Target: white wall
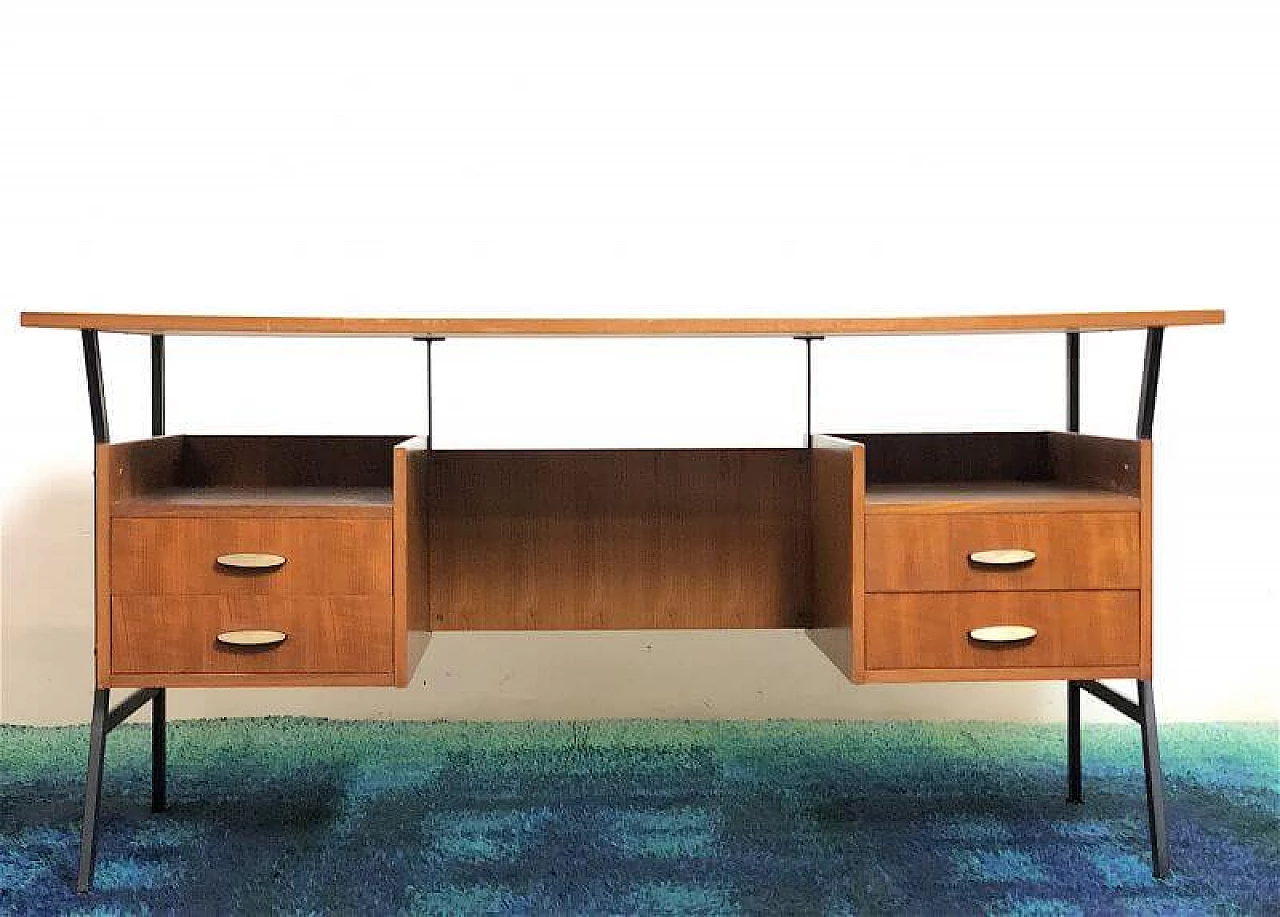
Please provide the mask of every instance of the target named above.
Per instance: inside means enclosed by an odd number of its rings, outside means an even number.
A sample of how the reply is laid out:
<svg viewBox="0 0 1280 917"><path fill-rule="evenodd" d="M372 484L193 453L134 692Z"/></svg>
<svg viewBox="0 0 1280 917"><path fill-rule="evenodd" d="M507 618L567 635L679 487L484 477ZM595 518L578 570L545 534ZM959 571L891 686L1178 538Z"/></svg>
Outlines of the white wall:
<svg viewBox="0 0 1280 917"><path fill-rule="evenodd" d="M1157 424L1157 693L1166 720L1280 717L1275 551L1275 306L1280 300L1280 116L1276 104L1280 15L1273 3L1224 0L1066 2L631 2L525 3L255 2L93 4L50 1L0 4L0 332L3 396L0 556L0 719L22 723L85 720L91 692L90 438L77 336L16 329L18 309L477 315L852 314L1223 306L1228 327L1169 331ZM394 717L799 716L1061 718L1061 685L848 687L797 634L638 634L438 637L410 690L175 691L175 716L278 712ZM793 342L446 342L436 352L439 445L796 445L803 428L803 348ZM409 342L170 341L170 428L179 431L416 432L423 426L422 347ZM815 426L827 430L1041 428L1062 423L1062 339L1051 337L827 341L815 347ZM1090 431L1129 435L1136 401L1141 335L1087 337L1084 422ZM146 433L145 342L103 339L115 437ZM280 400L244 406L265 386Z"/></svg>

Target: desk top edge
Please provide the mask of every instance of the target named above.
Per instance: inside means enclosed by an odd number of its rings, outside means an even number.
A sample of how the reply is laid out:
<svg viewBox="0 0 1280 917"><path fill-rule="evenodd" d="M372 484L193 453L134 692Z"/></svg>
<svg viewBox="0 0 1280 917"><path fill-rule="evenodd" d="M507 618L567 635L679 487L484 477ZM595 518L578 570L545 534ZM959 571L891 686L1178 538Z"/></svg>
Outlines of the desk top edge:
<svg viewBox="0 0 1280 917"><path fill-rule="evenodd" d="M772 337L1081 332L1224 324L1224 310L1171 310L1111 312L1045 313L897 317L751 318L681 317L644 318L390 317L247 316L58 312L22 312L21 325L28 328L69 329L134 334L401 337Z"/></svg>

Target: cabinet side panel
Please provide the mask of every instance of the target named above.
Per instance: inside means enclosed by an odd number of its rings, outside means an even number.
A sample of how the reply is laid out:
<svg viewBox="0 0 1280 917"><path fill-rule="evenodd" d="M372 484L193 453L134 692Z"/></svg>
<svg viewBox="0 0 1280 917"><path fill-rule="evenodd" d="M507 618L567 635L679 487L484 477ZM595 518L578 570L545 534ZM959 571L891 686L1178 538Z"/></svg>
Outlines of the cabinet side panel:
<svg viewBox="0 0 1280 917"><path fill-rule="evenodd" d="M175 480L185 439L179 435L158 437L114 444L96 443L94 457L95 673L97 687L107 687L111 677L111 563L112 508L115 502L167 486Z"/></svg>
<svg viewBox="0 0 1280 917"><path fill-rule="evenodd" d="M110 676L111 648L110 605L110 518L112 467L111 446L99 442L95 447L94 478L94 557L95 611L94 615L95 637L95 685L100 688L108 686Z"/></svg>
<svg viewBox="0 0 1280 917"><path fill-rule="evenodd" d="M1153 465L1152 443L1149 439L1140 442L1140 496L1141 500L1140 545L1141 559L1140 586L1141 602L1140 663L1141 677L1149 681L1153 675Z"/></svg>
<svg viewBox="0 0 1280 917"><path fill-rule="evenodd" d="M1141 456L1142 446L1139 440L1088 436L1075 433L1049 432L1048 437L1049 460L1054 480L1075 485L1099 487L1112 491L1133 495L1140 494Z"/></svg>
<svg viewBox="0 0 1280 917"><path fill-rule="evenodd" d="M403 687L408 684L426 648L430 629L428 573L429 552L427 475L430 456L427 440L420 436L395 448L394 459L393 505L395 652L394 670L396 684Z"/></svg>
<svg viewBox="0 0 1280 917"><path fill-rule="evenodd" d="M830 437L814 436L811 450L811 476L813 567L813 627L807 632L810 639L848 677L853 678L860 653L854 646L860 639L858 608L863 590L862 537L863 513L860 507L865 495L861 445Z"/></svg>

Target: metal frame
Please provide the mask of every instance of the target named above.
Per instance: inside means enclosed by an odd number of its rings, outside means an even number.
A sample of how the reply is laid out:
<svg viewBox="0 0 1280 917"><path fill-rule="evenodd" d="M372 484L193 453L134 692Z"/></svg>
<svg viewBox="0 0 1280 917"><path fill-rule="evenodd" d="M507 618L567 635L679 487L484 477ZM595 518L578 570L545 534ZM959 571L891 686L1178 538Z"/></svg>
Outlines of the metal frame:
<svg viewBox="0 0 1280 917"><path fill-rule="evenodd" d="M1153 874L1159 878L1169 875L1170 861L1156 715L1151 681L1138 679L1136 703L1098 681L1067 681L1068 801L1082 802L1082 783L1080 694L1089 693L1139 724L1141 731ZM83 894L91 888L96 858L106 740L109 733L149 702L152 716L152 812L166 809L166 691L158 687L139 689L111 708L109 688L96 688L94 693L77 889ZM95 443L110 442L98 332L91 329L81 329L92 429ZM1164 331L1163 327L1148 327L1137 424L1137 438L1151 439ZM1080 431L1080 383L1081 331L1066 332L1066 423L1069 432ZM150 335L151 377L151 435L165 435L165 336ZM820 334L795 337L805 343L805 367L806 447L812 444L812 342L825 339ZM428 448L433 448L433 412L432 345L444 338L422 337L413 339L427 343L426 366L427 426Z"/></svg>
<svg viewBox="0 0 1280 917"><path fill-rule="evenodd" d="M91 887L96 863L106 739L110 732L148 703L151 707L152 812L161 812L167 807L166 780L166 692L164 688L146 688L135 691L114 707L110 707L110 689L99 687L94 690L77 886L77 892L87 893ZM94 330L85 329L81 331L90 406L91 421L95 443L110 442L98 333ZM164 337L154 334L151 338L151 435L158 436L164 434Z"/></svg>
<svg viewBox="0 0 1280 917"><path fill-rule="evenodd" d="M1137 679L1137 702L1097 681L1067 681L1068 802L1078 804L1083 802L1080 704L1082 692L1091 695L1137 723L1141 731L1145 785L1153 875L1157 878L1168 877L1171 868L1164 794L1164 784L1158 742L1158 727L1151 680ZM1147 329L1136 433L1138 439L1151 440L1164 332L1162 326ZM1067 419L1069 432L1080 432L1080 332L1067 332Z"/></svg>

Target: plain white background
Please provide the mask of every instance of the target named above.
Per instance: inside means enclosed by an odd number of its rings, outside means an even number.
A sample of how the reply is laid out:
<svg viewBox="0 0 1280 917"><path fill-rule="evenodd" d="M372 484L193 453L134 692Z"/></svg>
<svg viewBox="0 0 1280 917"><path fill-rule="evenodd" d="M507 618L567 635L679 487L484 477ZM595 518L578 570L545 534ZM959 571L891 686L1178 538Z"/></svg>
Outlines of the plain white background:
<svg viewBox="0 0 1280 917"><path fill-rule="evenodd" d="M0 501L0 720L23 722L84 721L91 696L91 445L77 335L16 329L18 310L507 315L834 315L1227 307L1227 327L1169 331L1157 422L1157 694L1163 719L1271 719L1279 716L1275 361L1280 290L1280 7L1241 0L942 2L376 2L0 2ZM619 634L437 638L410 690L175 691L175 716L276 712L395 717L828 716L1061 719L1062 685L850 687L797 634ZM803 347L792 342L448 342L436 350L436 431L440 446L799 445L803 429ZM424 427L422 346L403 341L325 342L173 339L170 344L171 431L418 432ZM828 341L815 346L815 426L820 430L1039 429L1063 424L1062 339L1058 336ZM1141 335L1112 333L1085 339L1085 429L1129 436L1136 406ZM146 434L145 341L104 339L114 436Z"/></svg>

